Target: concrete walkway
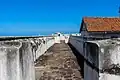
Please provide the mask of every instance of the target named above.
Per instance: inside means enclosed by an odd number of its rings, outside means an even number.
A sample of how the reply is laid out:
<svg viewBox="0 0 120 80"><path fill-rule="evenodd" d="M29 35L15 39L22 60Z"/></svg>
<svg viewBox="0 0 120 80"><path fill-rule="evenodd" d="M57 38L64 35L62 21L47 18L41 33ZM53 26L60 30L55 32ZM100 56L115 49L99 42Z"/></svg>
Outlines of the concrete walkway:
<svg viewBox="0 0 120 80"><path fill-rule="evenodd" d="M37 62L36 66L35 64L36 72L36 80L84 80L81 78L80 69L80 68L77 62L77 60L73 53L71 49L68 45L64 43L59 43L61 44L56 44L53 46L42 56L40 58Z"/></svg>

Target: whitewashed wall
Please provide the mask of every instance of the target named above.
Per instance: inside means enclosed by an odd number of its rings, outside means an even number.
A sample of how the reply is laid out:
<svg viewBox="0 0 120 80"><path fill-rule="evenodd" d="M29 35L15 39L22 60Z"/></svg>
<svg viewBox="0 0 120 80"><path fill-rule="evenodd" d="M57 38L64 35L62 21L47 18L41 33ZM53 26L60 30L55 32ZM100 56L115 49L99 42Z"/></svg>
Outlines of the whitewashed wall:
<svg viewBox="0 0 120 80"><path fill-rule="evenodd" d="M92 73L93 74L94 74L94 75L93 79L90 80L94 80L95 74L97 74L99 75L99 78L96 80L114 80L112 79L117 80L119 80L120 78L120 53L119 55L120 49L120 41L116 39L114 40L109 39L107 40L102 40L96 41L92 41L91 44L95 45L95 43L98 47L98 52L94 53L91 53L89 49L88 50L86 53L88 55L87 60L93 65L100 70L100 72L98 72L93 68L88 65L84 64L84 68L85 72L84 74L86 77L90 77ZM95 56L95 54L99 54L95 57L99 60L93 59L95 60L90 60L92 59L90 58ZM89 42L87 46L91 45L90 44ZM91 56L91 54L94 54L94 56ZM100 65L96 66L94 65L98 64ZM94 49L96 50L95 46ZM97 63L94 62L97 61ZM94 70L94 72L92 71ZM85 80L87 80L86 78Z"/></svg>
<svg viewBox="0 0 120 80"><path fill-rule="evenodd" d="M78 36L70 36L69 41L70 44L75 48L76 48L77 52L78 50L79 52L83 57L84 55L83 47L83 43L84 41Z"/></svg>
<svg viewBox="0 0 120 80"><path fill-rule="evenodd" d="M53 44L54 46L55 40L53 37L44 37L42 38L34 38L24 39L14 40L0 41L0 80L35 80L35 76L34 61L40 56L46 52L48 48L50 48Z"/></svg>
<svg viewBox="0 0 120 80"><path fill-rule="evenodd" d="M46 52L49 48L55 44L55 39L51 39L47 41L47 37L45 40L45 43L41 43L41 44L38 48L36 52L36 58L34 59L37 59Z"/></svg>
<svg viewBox="0 0 120 80"><path fill-rule="evenodd" d="M69 43L72 44L73 47L76 48L77 51L79 51L79 53L83 55L85 59L89 61L89 63L94 67L91 67L85 60L84 65L84 80L114 80L112 79L116 80L120 80L120 53L119 55L120 49L120 39L116 40L114 39L110 40L112 39L106 40L100 40L94 41L96 40L91 41L87 41L92 44L97 45L96 47L94 46L95 51L97 49L99 50L95 53L91 53L90 55L90 51L88 48L88 50L86 49L89 44L87 45L85 45L85 50L84 47L83 42L84 42L80 37L74 36L70 36ZM108 70L108 71L110 70L114 72L111 73L104 70ZM95 69L100 69L98 70L102 71L104 72L100 72ZM117 70L112 70L115 68ZM96 55L96 59L95 57ZM114 67L115 66L117 67Z"/></svg>
<svg viewBox="0 0 120 80"><path fill-rule="evenodd" d="M71 36L67 35L69 36L65 36L65 43L68 43L69 41L69 37Z"/></svg>
<svg viewBox="0 0 120 80"><path fill-rule="evenodd" d="M35 80L34 64L33 55L31 50L31 46L29 42L23 42L7 41L1 41L0 44L0 80Z"/></svg>
<svg viewBox="0 0 120 80"><path fill-rule="evenodd" d="M100 73L100 77L99 80L120 80L120 76L119 75L115 75L104 73Z"/></svg>
<svg viewBox="0 0 120 80"><path fill-rule="evenodd" d="M57 36L53 38L55 38L55 43L60 43L60 38L61 37Z"/></svg>

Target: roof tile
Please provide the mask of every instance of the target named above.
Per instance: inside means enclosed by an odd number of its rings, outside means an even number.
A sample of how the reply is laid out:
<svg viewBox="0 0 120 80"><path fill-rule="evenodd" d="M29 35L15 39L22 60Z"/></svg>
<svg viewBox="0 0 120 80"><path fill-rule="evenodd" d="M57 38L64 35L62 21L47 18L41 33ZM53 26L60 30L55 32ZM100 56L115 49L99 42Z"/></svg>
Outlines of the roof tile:
<svg viewBox="0 0 120 80"><path fill-rule="evenodd" d="M84 22L87 26L87 30L90 31L120 31L120 18L109 18L95 17L97 18L91 17L84 17L83 20Z"/></svg>

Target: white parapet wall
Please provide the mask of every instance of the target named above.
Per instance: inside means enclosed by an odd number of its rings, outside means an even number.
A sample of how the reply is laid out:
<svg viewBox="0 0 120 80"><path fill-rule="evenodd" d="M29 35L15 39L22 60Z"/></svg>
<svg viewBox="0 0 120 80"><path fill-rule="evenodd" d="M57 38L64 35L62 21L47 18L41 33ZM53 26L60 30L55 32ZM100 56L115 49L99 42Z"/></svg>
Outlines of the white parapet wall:
<svg viewBox="0 0 120 80"><path fill-rule="evenodd" d="M53 35L55 39L55 43L60 43L61 41L65 41L65 43L68 43L70 34L66 34L56 33L57 34L53 34Z"/></svg>
<svg viewBox="0 0 120 80"><path fill-rule="evenodd" d="M53 37L45 38L44 36L44 39L40 45L38 46L38 50L37 48L35 55L36 53L36 56L35 61L37 59L46 52L49 48L55 44L55 39Z"/></svg>
<svg viewBox="0 0 120 80"><path fill-rule="evenodd" d="M120 53L119 55L120 49L120 39L113 39L99 40L83 41L85 40L77 36L70 36L69 42L79 53L80 54L83 56L84 56L84 80L120 80Z"/></svg>
<svg viewBox="0 0 120 80"><path fill-rule="evenodd" d="M0 41L0 80L35 80L35 70L34 65L35 65L34 63L36 59L37 59L46 52L49 48L55 44L55 39L52 37L39 37L41 38L37 37L39 38L32 38L22 39L12 40Z"/></svg>
<svg viewBox="0 0 120 80"><path fill-rule="evenodd" d="M1 41L0 44L0 80L35 80L34 64L33 56L31 55L33 55L31 50L31 46L29 42L24 42L8 41Z"/></svg>
<svg viewBox="0 0 120 80"><path fill-rule="evenodd" d="M120 75L117 75L105 73L101 73L99 74L100 76L99 80L120 80Z"/></svg>
<svg viewBox="0 0 120 80"><path fill-rule="evenodd" d="M65 42L65 43L69 43L69 41L70 35L66 35L64 36Z"/></svg>
<svg viewBox="0 0 120 80"><path fill-rule="evenodd" d="M84 47L83 44L84 46L83 42L84 42L80 36L70 36L68 43L69 42L79 53L83 56L84 56L83 47Z"/></svg>
<svg viewBox="0 0 120 80"><path fill-rule="evenodd" d="M98 76L100 76L96 79L99 80L120 80L120 53L119 55L120 49L120 39L106 39L108 40L104 40L88 41L87 44L86 54L85 52L87 60L95 67L99 69L98 71L96 70L95 69L95 68L90 67L90 65L83 65L85 66L89 66L87 67L84 68L88 70L89 71L85 71L84 76L85 74L88 78L90 74L88 74L88 72L91 72L91 74L95 74L95 73L98 75L94 76L96 75L92 76L93 77L89 80L96 80L95 77ZM85 80L87 80L86 78Z"/></svg>
<svg viewBox="0 0 120 80"><path fill-rule="evenodd" d="M21 56L20 60L22 67L21 65L22 69L21 67L22 71L22 73L23 77L22 75L23 79L24 80L35 80L35 74L34 63L34 59L32 51L32 47L30 43L28 42L22 42L22 45L19 51L22 56Z"/></svg>
<svg viewBox="0 0 120 80"><path fill-rule="evenodd" d="M69 35L65 35L67 36L56 36L42 37L38 37L34 38L36 37L31 38L27 37L19 37L21 38L17 37L11 37L6 39L5 37L4 39L0 38L3 40L5 39L5 41L0 41L0 80L35 80L35 71L34 66L37 59L39 59L39 57L45 53L48 49L56 43L60 43L61 40L63 40L67 43L68 43Z"/></svg>
<svg viewBox="0 0 120 80"><path fill-rule="evenodd" d="M11 45L13 46L9 45L13 43L11 42L10 41L8 45L8 42L0 42L0 80L21 80L22 79L21 76L20 67L19 60L20 62L19 55L19 47L21 46L19 42L18 45Z"/></svg>

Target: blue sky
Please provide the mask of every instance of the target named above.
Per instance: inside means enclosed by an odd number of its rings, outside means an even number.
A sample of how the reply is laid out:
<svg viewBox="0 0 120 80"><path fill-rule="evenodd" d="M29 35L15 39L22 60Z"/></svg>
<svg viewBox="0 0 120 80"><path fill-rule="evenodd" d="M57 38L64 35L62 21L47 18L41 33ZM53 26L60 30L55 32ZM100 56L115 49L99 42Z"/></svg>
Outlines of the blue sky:
<svg viewBox="0 0 120 80"><path fill-rule="evenodd" d="M1 36L22 35L27 35L46 34L50 34L54 32L60 32L58 31L65 33L79 32L80 25L82 17L85 16L118 16L118 9L120 5L120 0L1 0L0 3L0 34Z"/></svg>

